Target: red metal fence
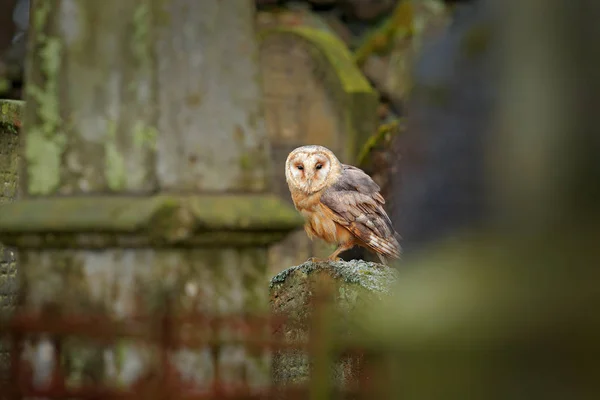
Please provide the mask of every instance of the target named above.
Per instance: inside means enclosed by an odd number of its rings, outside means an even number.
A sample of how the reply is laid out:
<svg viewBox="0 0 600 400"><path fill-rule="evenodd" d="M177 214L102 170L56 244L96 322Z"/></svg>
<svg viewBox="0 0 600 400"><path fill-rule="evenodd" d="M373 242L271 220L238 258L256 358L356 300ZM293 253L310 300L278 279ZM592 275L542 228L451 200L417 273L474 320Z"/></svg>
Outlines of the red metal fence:
<svg viewBox="0 0 600 400"><path fill-rule="evenodd" d="M19 399L36 397L52 399L67 398L90 399L160 399L189 400L224 399L256 399L367 398L369 378L366 365L362 364L356 381L343 385L342 389L334 389L326 371L339 356L351 354L359 360L363 354L360 349L339 349L339 339L326 334L328 319L321 311L323 302L315 302L308 340L293 342L283 340L278 333L284 325L289 328L291 320L281 315L246 315L220 316L198 313L176 315L170 311L170 307L159 316L142 316L129 318L125 321L117 321L105 316L33 314L21 311L16 313L0 332L10 340L11 348L10 380L7 388L0 391L0 398ZM150 345L157 351L159 364L126 388L104 384L86 384L76 387L67 384L60 363L63 341L70 337L89 340L108 346L122 339ZM236 383L223 382L216 358L220 347L233 344L241 346L248 350L268 350L271 354L275 352L298 351L304 352L311 357L311 376L305 384L295 386L270 384L259 389L253 388L245 378ZM215 368L211 384L206 387L198 388L181 378L175 366L171 362L169 356L175 349L210 347ZM22 356L25 341L33 339L42 335L51 338L55 363L51 377L43 387L32 383L32 367ZM225 339L219 337L223 330L237 333L232 337ZM338 343L338 348L333 348L333 340Z"/></svg>

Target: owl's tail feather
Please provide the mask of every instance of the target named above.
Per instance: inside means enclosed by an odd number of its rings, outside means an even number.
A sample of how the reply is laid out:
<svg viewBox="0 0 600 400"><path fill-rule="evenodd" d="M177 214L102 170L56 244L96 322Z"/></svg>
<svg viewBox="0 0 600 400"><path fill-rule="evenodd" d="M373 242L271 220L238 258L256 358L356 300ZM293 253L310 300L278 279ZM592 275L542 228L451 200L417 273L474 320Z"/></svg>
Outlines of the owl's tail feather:
<svg viewBox="0 0 600 400"><path fill-rule="evenodd" d="M386 238L386 239L377 236L372 233L369 238L368 244L371 249L375 251L378 255L387 257L395 259L399 259L401 256L401 248L398 242L395 237Z"/></svg>

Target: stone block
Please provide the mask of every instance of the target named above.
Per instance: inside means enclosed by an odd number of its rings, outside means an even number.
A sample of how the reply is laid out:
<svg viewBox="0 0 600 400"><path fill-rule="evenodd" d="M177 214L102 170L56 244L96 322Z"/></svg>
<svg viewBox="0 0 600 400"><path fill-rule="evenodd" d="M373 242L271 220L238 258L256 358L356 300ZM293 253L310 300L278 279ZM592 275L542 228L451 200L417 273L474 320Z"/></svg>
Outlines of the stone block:
<svg viewBox="0 0 600 400"><path fill-rule="evenodd" d="M308 262L285 270L272 278L270 285L270 303L272 313L284 315L287 321L276 329L275 336L287 342L305 341L309 339L314 319L314 313L317 306L313 301L319 289L319 283L324 283L332 295L331 299L332 313L325 323L331 324L331 334L336 346L343 346L344 340L361 334L354 322L364 310L371 310L385 297L397 278L397 271L376 263L353 260L349 262L328 262L318 263ZM272 378L275 384L291 384L306 383L310 375L309 353L299 350L284 350L274 353L272 368ZM355 356L343 356L334 364L329 372L334 384L340 386L350 383L357 378L361 365L361 358ZM328 340L323 337L311 337L311 340Z"/></svg>

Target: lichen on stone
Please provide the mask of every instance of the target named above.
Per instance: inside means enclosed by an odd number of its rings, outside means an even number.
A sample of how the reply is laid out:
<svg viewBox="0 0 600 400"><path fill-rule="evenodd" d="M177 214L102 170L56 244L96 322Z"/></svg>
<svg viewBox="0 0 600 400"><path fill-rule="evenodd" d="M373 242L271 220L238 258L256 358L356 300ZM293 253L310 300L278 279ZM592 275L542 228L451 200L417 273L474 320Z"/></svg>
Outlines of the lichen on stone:
<svg viewBox="0 0 600 400"><path fill-rule="evenodd" d="M106 136L105 148L106 180L109 188L116 191L122 189L126 183L126 174L125 161L122 154L118 150L116 140L116 122L108 120L108 127Z"/></svg>
<svg viewBox="0 0 600 400"><path fill-rule="evenodd" d="M66 134L62 130L62 120L59 107L59 89L58 82L61 65L62 42L58 38L49 36L45 32L51 5L48 1L43 1L36 7L33 17L34 27L37 32L35 45L38 49L38 55L32 65L39 65L39 70L43 75L43 79L40 83L29 79L26 91L28 97L35 101L37 120L29 126L25 152L28 166L28 190L30 194L49 194L60 184L60 161L67 144Z"/></svg>
<svg viewBox="0 0 600 400"><path fill-rule="evenodd" d="M140 120L137 120L134 126L133 132L134 142L135 146L140 148L145 146L153 150L156 150L157 140L159 131L155 127L151 126Z"/></svg>
<svg viewBox="0 0 600 400"><path fill-rule="evenodd" d="M301 40L305 40L320 51L330 64L335 71L338 78L345 91L350 92L363 92L372 93L373 89L364 76L356 66L354 62L351 54L342 41L330 33L307 27L279 27L261 32L260 39L264 39L272 34L288 35L292 35Z"/></svg>
<svg viewBox="0 0 600 400"><path fill-rule="evenodd" d="M132 39L131 47L142 68L148 68L150 64L151 52L151 42L149 41L151 24L150 11L151 11L148 3L142 2L136 9L133 17L134 33Z"/></svg>
<svg viewBox="0 0 600 400"><path fill-rule="evenodd" d="M270 288L282 283L292 274L297 272L301 272L308 275L318 270L329 270L338 277L344 280L345 283L355 284L363 288L373 292L387 293L389 287L389 283L396 280L396 270L384 266L380 264L361 260L352 260L350 261L324 262L314 262L308 261L300 265L289 268L281 272L272 278L270 282Z"/></svg>
<svg viewBox="0 0 600 400"><path fill-rule="evenodd" d="M24 105L23 101L10 100L6 99L0 99L0 133L11 133L16 134L22 123L22 117Z"/></svg>
<svg viewBox="0 0 600 400"><path fill-rule="evenodd" d="M133 18L133 25L134 29L131 44L131 49L139 70L138 75L143 76L151 76L153 66L152 43L152 10L148 1L143 1L136 7ZM139 119L134 123L133 131L134 145L139 148L146 147L155 152L156 148L158 135L158 130L150 120ZM138 85L139 80L132 80L128 87L138 98L147 96L148 90Z"/></svg>
<svg viewBox="0 0 600 400"><path fill-rule="evenodd" d="M363 320L365 315L377 309L397 280L397 270L380 264L361 260L331 262L329 261L317 262L308 261L300 265L289 268L274 276L270 283L270 295L271 311L286 315L286 321L279 330L282 340L291 342L304 341L309 338L317 320L323 318L323 312L327 313L324 331L334 342L328 343L335 353L345 346L346 341L362 335L362 326L356 322ZM275 351L272 367L273 381L279 384L294 384L307 382L310 378L311 360L305 351ZM338 357L329 370L332 382L336 387L341 388L357 379L362 361L354 356L342 355ZM318 305L313 302L322 283L327 284L327 289L331 289L328 306Z"/></svg>

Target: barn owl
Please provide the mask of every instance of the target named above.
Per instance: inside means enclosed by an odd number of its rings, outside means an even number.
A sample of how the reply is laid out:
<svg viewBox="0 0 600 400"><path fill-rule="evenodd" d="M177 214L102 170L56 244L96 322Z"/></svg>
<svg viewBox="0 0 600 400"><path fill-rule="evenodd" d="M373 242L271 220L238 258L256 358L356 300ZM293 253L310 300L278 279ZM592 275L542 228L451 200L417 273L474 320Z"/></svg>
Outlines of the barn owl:
<svg viewBox="0 0 600 400"><path fill-rule="evenodd" d="M332 151L322 146L310 145L297 148L288 155L285 166L286 179L295 208L302 214L305 220L304 229L311 240L316 236L328 243L337 245L336 249L327 260L339 260L338 254L355 246L361 246L375 252L383 264L387 265L386 258L399 259L401 254L401 248L398 242L400 237L394 229L390 220L383 207L385 201L379 192L380 188L368 175L359 168L341 163Z"/></svg>

